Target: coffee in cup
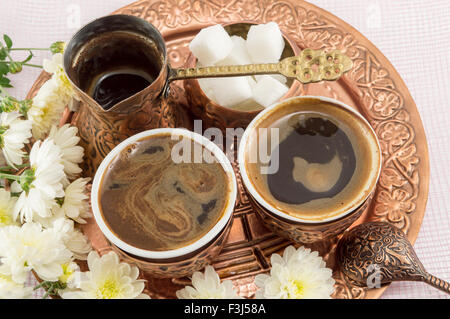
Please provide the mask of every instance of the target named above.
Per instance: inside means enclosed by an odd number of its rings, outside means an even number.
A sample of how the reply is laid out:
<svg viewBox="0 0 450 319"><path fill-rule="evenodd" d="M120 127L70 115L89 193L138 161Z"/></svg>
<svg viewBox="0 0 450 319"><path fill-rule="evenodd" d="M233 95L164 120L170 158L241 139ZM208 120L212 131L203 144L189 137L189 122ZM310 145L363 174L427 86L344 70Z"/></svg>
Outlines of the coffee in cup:
<svg viewBox="0 0 450 319"><path fill-rule="evenodd" d="M319 97L295 97L279 103L263 111L249 126L243 136L239 151L239 162L244 184L254 201L271 215L296 223L324 223L339 219L350 214L361 206L373 192L378 179L381 167L381 153L377 137L370 125L363 117L349 107L335 100ZM269 150L266 155L260 152L265 149ZM265 148L260 147L267 143Z"/></svg>
<svg viewBox="0 0 450 319"><path fill-rule="evenodd" d="M204 236L221 217L229 199L229 186L228 177L220 163L195 163L193 158L189 163L175 163L171 158L171 154L174 147L179 141L172 140L171 134L161 134L138 140L131 146L121 151L111 163L102 180L99 199L101 212L108 226L124 241L138 248L157 251L174 249L186 246ZM192 149L196 147L205 148L192 140Z"/></svg>
<svg viewBox="0 0 450 319"><path fill-rule="evenodd" d="M103 161L94 179L92 197L94 216L102 231L111 242L124 251L132 255L149 259L180 258L202 248L221 234L231 218L236 196L236 183L232 167L225 155L216 145L200 135L183 129L155 129L138 134L119 144Z"/></svg>

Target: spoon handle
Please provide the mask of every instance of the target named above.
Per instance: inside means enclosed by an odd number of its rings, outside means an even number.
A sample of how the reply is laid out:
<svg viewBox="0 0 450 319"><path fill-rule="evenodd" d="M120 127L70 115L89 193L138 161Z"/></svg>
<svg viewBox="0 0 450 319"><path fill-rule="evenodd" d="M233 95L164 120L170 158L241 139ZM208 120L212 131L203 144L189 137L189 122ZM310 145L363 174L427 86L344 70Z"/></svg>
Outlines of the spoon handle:
<svg viewBox="0 0 450 319"><path fill-rule="evenodd" d="M281 74L289 78L294 78L304 84L323 80L332 81L336 80L346 72L352 68L353 63L351 59L337 50L326 53L322 50L304 49L299 55L285 58L277 63L254 64L221 66L211 66L192 68L178 68L170 69L169 74L169 81L193 78L225 77L270 74Z"/></svg>
<svg viewBox="0 0 450 319"><path fill-rule="evenodd" d="M430 274L429 273L427 277L425 277L424 282L438 289L447 293L448 294L450 294L450 283L447 282Z"/></svg>

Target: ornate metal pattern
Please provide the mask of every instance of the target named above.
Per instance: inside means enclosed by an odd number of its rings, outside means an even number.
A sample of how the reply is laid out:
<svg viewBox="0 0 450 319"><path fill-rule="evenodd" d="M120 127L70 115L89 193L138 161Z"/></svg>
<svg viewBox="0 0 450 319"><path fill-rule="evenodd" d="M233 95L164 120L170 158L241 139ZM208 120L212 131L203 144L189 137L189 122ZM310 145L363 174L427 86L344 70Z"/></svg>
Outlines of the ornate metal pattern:
<svg viewBox="0 0 450 319"><path fill-rule="evenodd" d="M427 273L424 267L419 260L411 244L410 244L403 231L393 225L386 222L369 222L357 226L345 234L338 245L337 254L342 273L346 275L354 284L361 286L365 286L377 284L385 284L395 281L423 281L433 286L450 294L450 284Z"/></svg>
<svg viewBox="0 0 450 319"><path fill-rule="evenodd" d="M171 260L157 261L159 260L144 260L130 255L113 245L111 245L112 249L118 253L122 260L128 263L136 265L143 273L144 277L157 278L165 278L169 277L173 278L177 278L191 275L194 272L204 268L206 265L211 264L220 252L230 231L233 218L231 218L221 233L209 243L187 256L178 257Z"/></svg>
<svg viewBox="0 0 450 319"><path fill-rule="evenodd" d="M249 194L250 201L254 209L267 226L275 233L283 237L287 237L296 242L301 242L305 244L311 244L320 241L325 241L344 232L348 228L358 219L367 208L371 200L372 196L371 196L362 204L349 214L334 221L311 225L298 222L296 223L289 221L275 215L263 207Z"/></svg>
<svg viewBox="0 0 450 319"><path fill-rule="evenodd" d="M326 54L321 50L315 50L307 48L301 52L300 56L287 58L278 63L277 67L280 73L288 77L296 77L298 81L305 84L309 83L318 82L324 80L337 80L339 77L352 68L353 62L338 50L334 50Z"/></svg>
<svg viewBox="0 0 450 319"><path fill-rule="evenodd" d="M410 241L414 241L417 236L424 213L428 191L429 167L425 136L417 109L404 83L387 59L366 39L350 26L324 10L299 0L252 0L215 1L193 0L170 1L151 0L134 2L116 13L136 15L154 24L166 39L168 54L172 66L181 68L188 54L188 43L199 29L214 23L228 24L232 21L250 21L256 23L276 21L282 30L292 38L300 48L309 48L331 51L337 48L351 58L354 64L353 69L336 82L309 84L303 88L302 94L330 96L358 109L373 125L380 140L384 158L384 166L378 187L371 206L356 223L369 220L383 220L395 225L406 233ZM253 282L254 275L270 270L269 258L272 253L279 252L291 243L281 238L264 228L249 203L247 195L239 182L239 191L232 229L221 253L213 264L222 278L232 279L241 296L252 296L256 288ZM367 290L351 283L336 267L335 252L337 237L326 241L311 245L312 249L318 250L327 262L327 266L334 269L335 289L334 298L377 298L384 289ZM152 296L162 298L173 297L176 290L189 283L187 279L167 280L147 277ZM102 253L111 249L94 222L88 222L83 229L91 240L95 249ZM33 95L43 82L42 75L29 92ZM176 99L185 104L184 96L180 94ZM174 82L173 85L182 86L182 82Z"/></svg>
<svg viewBox="0 0 450 319"><path fill-rule="evenodd" d="M344 235L339 243L337 255L343 270L344 274L354 281L358 285L367 286L366 280L374 273L374 266L378 266L380 284L384 284L392 281L410 279L408 280L422 281L426 276L426 272L423 266L418 259L412 247L405 238L404 234L401 230L390 224L383 222L371 222L359 225Z"/></svg>
<svg viewBox="0 0 450 319"><path fill-rule="evenodd" d="M352 68L352 61L338 50L335 50L327 54L323 50L304 49L299 56L293 56L285 58L277 63L254 64L242 65L216 66L172 69L169 75L169 81L196 78L201 78L231 76L240 76L270 74L281 74L289 78L294 78L304 84L326 80L335 80Z"/></svg>
<svg viewBox="0 0 450 319"><path fill-rule="evenodd" d="M129 103L139 105L141 107L131 113L105 112L100 112L97 110L98 106L92 107L82 102L79 110L74 115L72 123L78 127L81 140L80 145L84 148L87 155L83 164L83 175L93 177L96 169L106 155L117 145L128 137L147 129L162 127L173 127L188 126L190 121L186 119L185 111L177 107L173 97L177 95L178 87L173 87L170 91L170 96L164 99L155 97L160 97L160 92L150 89L146 94L135 96L136 101Z"/></svg>

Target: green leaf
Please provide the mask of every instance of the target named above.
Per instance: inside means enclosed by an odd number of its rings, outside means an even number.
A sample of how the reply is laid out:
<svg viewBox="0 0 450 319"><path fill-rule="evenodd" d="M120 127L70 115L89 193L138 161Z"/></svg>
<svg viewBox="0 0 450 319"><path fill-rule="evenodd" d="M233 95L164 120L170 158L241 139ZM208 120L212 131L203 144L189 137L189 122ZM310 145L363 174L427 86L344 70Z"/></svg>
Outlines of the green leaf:
<svg viewBox="0 0 450 319"><path fill-rule="evenodd" d="M12 86L9 79L3 76L0 76L0 86L8 88L11 88Z"/></svg>
<svg viewBox="0 0 450 319"><path fill-rule="evenodd" d="M7 52L5 48L1 48L0 51L0 60L5 60L5 59L7 56Z"/></svg>
<svg viewBox="0 0 450 319"><path fill-rule="evenodd" d="M0 75L3 75L8 73L9 72L9 68L7 64L8 63L0 62Z"/></svg>
<svg viewBox="0 0 450 319"><path fill-rule="evenodd" d="M7 35L5 34L4 33L3 38L8 49L10 49L11 48L13 43L12 42L11 38Z"/></svg>

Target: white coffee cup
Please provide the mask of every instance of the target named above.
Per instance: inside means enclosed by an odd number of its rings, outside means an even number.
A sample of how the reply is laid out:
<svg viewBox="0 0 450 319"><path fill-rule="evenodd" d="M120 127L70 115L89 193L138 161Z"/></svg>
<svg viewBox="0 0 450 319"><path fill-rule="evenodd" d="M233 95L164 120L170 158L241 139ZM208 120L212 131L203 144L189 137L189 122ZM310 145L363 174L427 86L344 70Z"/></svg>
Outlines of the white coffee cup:
<svg viewBox="0 0 450 319"><path fill-rule="evenodd" d="M95 219L100 229L107 239L114 245L127 253L139 257L155 261L159 261L169 260L175 258L179 259L194 252L207 248L208 244L214 240L227 226L231 225L230 221L234 209L237 192L237 187L235 174L230 162L221 149L215 144L206 138L197 133L192 132L185 129L173 128L159 128L145 131L130 137L119 144L106 156L100 165L94 177L91 194L92 211ZM182 138L188 138L201 145L212 154L215 159L219 162L227 175L228 187L228 201L220 218L208 232L197 240L183 247L164 251L153 251L135 247L119 238L110 228L105 220L100 208L99 200L99 194L102 180L112 161L126 148L140 140L162 134L170 134Z"/></svg>

